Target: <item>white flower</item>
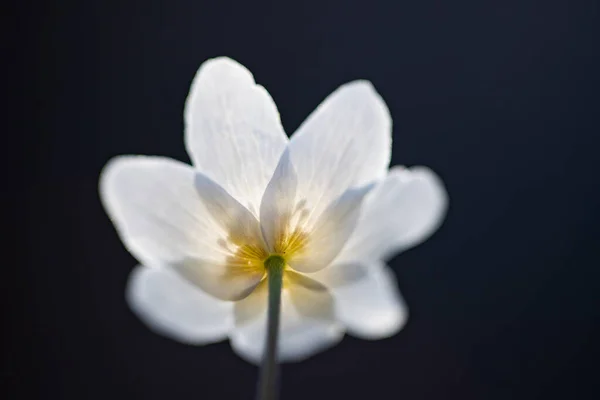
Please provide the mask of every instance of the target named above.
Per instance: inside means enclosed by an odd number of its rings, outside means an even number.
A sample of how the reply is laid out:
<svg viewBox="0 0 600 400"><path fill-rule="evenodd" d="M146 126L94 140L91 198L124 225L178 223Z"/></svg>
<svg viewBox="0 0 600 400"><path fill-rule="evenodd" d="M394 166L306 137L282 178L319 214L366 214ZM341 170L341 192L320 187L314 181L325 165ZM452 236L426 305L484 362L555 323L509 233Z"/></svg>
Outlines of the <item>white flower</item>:
<svg viewBox="0 0 600 400"><path fill-rule="evenodd" d="M407 313L392 272L381 260L425 240L439 225L445 212L447 199L442 183L431 170L423 167L388 169L391 147L391 119L386 105L368 81L356 81L343 85L327 98L288 140L271 97L244 67L228 58L216 58L203 63L194 80L185 107L185 143L194 167L165 157L123 156L111 160L102 172L100 183L101 199L125 246L142 265L132 271L127 290L127 299L134 312L155 331L185 343L204 344L230 338L233 349L250 362L259 362L265 345L267 297L264 260L274 253L286 259L278 350L279 361L301 360L340 341L345 331L360 338L375 339L394 335L406 321Z"/></svg>

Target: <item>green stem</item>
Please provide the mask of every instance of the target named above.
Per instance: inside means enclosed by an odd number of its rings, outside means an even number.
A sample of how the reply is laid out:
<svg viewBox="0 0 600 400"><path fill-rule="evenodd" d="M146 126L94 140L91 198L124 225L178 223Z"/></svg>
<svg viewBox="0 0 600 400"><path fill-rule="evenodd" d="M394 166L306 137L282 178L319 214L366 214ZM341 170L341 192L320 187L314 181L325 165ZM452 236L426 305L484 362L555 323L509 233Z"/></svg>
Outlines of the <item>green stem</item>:
<svg viewBox="0 0 600 400"><path fill-rule="evenodd" d="M277 352L277 346L279 327L283 273L285 265L285 260L279 256L274 255L267 258L264 263L268 276L268 310L267 331L266 344L263 361L260 374L258 393L258 400L276 400L277 396L277 387L276 387L278 375Z"/></svg>

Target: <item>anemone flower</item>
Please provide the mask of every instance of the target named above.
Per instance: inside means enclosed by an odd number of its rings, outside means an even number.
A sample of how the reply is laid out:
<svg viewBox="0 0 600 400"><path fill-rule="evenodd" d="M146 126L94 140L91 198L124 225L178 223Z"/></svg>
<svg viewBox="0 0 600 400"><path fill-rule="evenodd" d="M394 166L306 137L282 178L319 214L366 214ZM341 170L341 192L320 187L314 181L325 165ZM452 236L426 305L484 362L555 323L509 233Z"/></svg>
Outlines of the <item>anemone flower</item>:
<svg viewBox="0 0 600 400"><path fill-rule="evenodd" d="M101 200L124 245L141 264L132 271L125 296L134 312L154 331L185 343L201 345L229 338L233 349L243 358L256 364L263 360L262 397L272 390L277 361L299 361L339 342L346 332L361 338L376 339L394 335L404 324L408 315L393 274L383 260L426 239L439 226L447 206L447 194L439 178L427 167L389 167L391 151L391 119L386 105L368 81L355 81L341 86L324 100L288 140L272 98L245 67L226 57L207 60L195 75L185 106L185 144L193 165L157 156L119 156L108 162L100 177Z"/></svg>

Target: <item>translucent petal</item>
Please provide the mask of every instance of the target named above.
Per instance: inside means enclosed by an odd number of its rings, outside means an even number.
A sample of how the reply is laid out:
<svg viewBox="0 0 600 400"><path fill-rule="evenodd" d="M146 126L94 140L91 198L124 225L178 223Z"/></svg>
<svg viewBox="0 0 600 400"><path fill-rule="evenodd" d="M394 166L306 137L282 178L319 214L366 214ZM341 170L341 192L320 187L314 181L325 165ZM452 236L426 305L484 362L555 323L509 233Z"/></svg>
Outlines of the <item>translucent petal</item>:
<svg viewBox="0 0 600 400"><path fill-rule="evenodd" d="M262 249L265 247L262 237L258 220L241 204L222 187L207 176L201 173L196 173L194 182L200 198L216 225L220 227L228 242L239 246L243 245L252 246L258 249Z"/></svg>
<svg viewBox="0 0 600 400"><path fill-rule="evenodd" d="M243 66L229 58L219 57L205 62L199 69L192 83L185 107L185 140L187 149L195 167L214 180L257 216L263 192L288 141L281 125L278 112L272 99L266 90L255 83L252 74Z"/></svg>
<svg viewBox="0 0 600 400"><path fill-rule="evenodd" d="M350 188L362 186L384 177L390 160L391 142L391 119L386 105L370 83L365 81L355 81L342 86L325 99L292 136L290 143L290 156L297 173L298 185L298 193L305 197L306 202L315 217L328 205Z"/></svg>
<svg viewBox="0 0 600 400"><path fill-rule="evenodd" d="M336 263L330 265L325 268L310 274L310 277L321 282L326 282L328 287L333 288L354 283L364 278L369 272L368 267L365 263L358 261L352 261L354 262Z"/></svg>
<svg viewBox="0 0 600 400"><path fill-rule="evenodd" d="M364 198L371 189L373 185L368 185L360 188L348 190L325 209L316 222L315 226L309 229L307 240L301 251L291 256L288 263L294 270L306 273L315 272L327 267L336 257L345 244L355 228L361 211L361 206Z"/></svg>
<svg viewBox="0 0 600 400"><path fill-rule="evenodd" d="M405 325L408 315L408 311L398 289L394 273L385 265L377 263L366 269L370 272L362 279L352 284L335 287L333 291L336 303L336 312L339 319L345 326L350 334L365 339L378 339L390 336L398 332Z"/></svg>
<svg viewBox="0 0 600 400"><path fill-rule="evenodd" d="M226 338L233 325L233 303L220 301L204 293L168 269L164 268L153 268L138 266L131 272L126 293L126 298L131 308L137 316L155 332L184 343L193 344L203 344L219 341Z"/></svg>
<svg viewBox="0 0 600 400"><path fill-rule="evenodd" d="M335 317L334 301L332 296L327 287L321 283L302 274L289 270L285 273L285 280L284 284L288 291L291 302L298 313L308 318L326 321L333 321Z"/></svg>
<svg viewBox="0 0 600 400"><path fill-rule="evenodd" d="M265 278L250 295L234 304L234 320L236 326L244 326L254 321L260 317L264 317L266 325L266 312L268 296L268 278Z"/></svg>
<svg viewBox="0 0 600 400"><path fill-rule="evenodd" d="M254 216L215 182L201 173L197 173L195 177L195 183L199 196L215 223L221 229L219 232L222 239L217 242L223 244L224 256L216 260L202 258L189 258L181 260L172 264L175 269L191 282L211 294L222 300L239 300L249 295L261 281L265 273L262 261L266 255L258 222Z"/></svg>
<svg viewBox="0 0 600 400"><path fill-rule="evenodd" d="M286 272L286 287L282 294L281 315L278 348L278 359L283 362L302 360L338 343L344 335L340 325L335 320L333 298L325 287L311 279L297 274ZM235 303L235 327L230 336L232 348L243 358L255 364L260 363L263 354L266 336L266 310L268 294L266 279L252 294L242 301Z"/></svg>
<svg viewBox="0 0 600 400"><path fill-rule="evenodd" d="M347 245L336 259L336 263L343 263L358 260L368 261L382 259L393 255L398 252L414 246L425 240L439 227L446 213L448 200L446 191L442 182L432 171L424 167L415 167L408 169L401 167L395 167L390 170L388 177L371 192L365 201L360 219Z"/></svg>
<svg viewBox="0 0 600 400"><path fill-rule="evenodd" d="M263 269L248 264L247 253L258 253L257 258L262 258L260 251L264 248L258 222L251 213L234 199L221 187L201 173L195 173L191 167L173 160L157 157L128 156L116 158L109 163L101 175L100 189L102 200L123 241L138 260L149 266L171 266L202 289L213 295L225 300L244 298L260 281L264 273Z"/></svg>
<svg viewBox="0 0 600 400"><path fill-rule="evenodd" d="M235 261L219 263L196 259L191 259L172 264L172 267L183 277L193 284L207 293L221 300L237 301L246 297L257 287L263 278L265 273L263 269L256 267L247 267L238 265Z"/></svg>
<svg viewBox="0 0 600 400"><path fill-rule="evenodd" d="M268 244L270 251L276 251L277 243L278 239L285 237L287 232L292 228L293 211L296 206L296 192L297 180L293 165L291 163L287 149L283 154L271 179L266 189L261 202L260 211L260 218L261 228L265 242Z"/></svg>
<svg viewBox="0 0 600 400"><path fill-rule="evenodd" d="M223 250L216 244L223 229L214 220L200 198L194 184L195 172L190 166L171 159L159 157L133 156L121 156L111 160L101 173L99 190L102 202L125 245L138 260L145 265L164 265L187 258L203 257L210 259L218 259L223 256Z"/></svg>

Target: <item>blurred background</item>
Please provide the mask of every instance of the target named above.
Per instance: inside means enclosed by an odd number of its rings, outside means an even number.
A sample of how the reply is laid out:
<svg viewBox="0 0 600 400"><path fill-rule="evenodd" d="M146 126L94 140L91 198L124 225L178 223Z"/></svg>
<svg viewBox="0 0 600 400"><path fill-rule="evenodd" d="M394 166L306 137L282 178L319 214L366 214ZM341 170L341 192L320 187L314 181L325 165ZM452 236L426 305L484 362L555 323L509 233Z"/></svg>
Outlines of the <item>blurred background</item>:
<svg viewBox="0 0 600 400"><path fill-rule="evenodd" d="M154 334L131 313L124 301L125 282L136 262L122 246L98 199L97 176L108 159L119 154L162 155L189 162L183 143L183 104L196 69L208 58L226 54L247 66L276 100L286 132L290 135L322 99L342 83L359 78L371 80L388 104L394 121L393 164L428 165L443 178L450 196L450 209L444 225L429 241L390 260L411 313L407 326L393 338L372 342L346 337L339 345L304 362L283 366L282 399L592 399L599 395L596 345L600 324L600 188L597 163L600 128L600 54L599 3L595 1L458 1L123 1L21 1L8 15L7 49L5 87L14 91L16 129L4 133L8 176L2 195L8 206L11 241L18 239L14 261L5 258L1 292L8 312L3 320L2 386L13 393L7 398L72 399L253 399L258 370L235 355L227 342L205 347L189 347Z"/></svg>

